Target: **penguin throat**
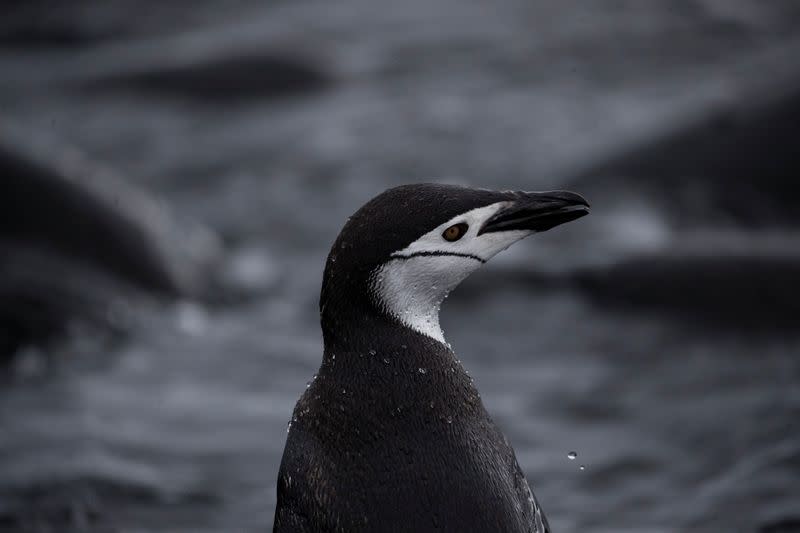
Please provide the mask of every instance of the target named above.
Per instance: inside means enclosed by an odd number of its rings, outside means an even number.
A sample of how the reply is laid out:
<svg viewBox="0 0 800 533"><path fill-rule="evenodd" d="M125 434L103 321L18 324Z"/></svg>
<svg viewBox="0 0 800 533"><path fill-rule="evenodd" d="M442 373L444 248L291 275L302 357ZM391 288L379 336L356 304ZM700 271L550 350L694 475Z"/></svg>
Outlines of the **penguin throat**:
<svg viewBox="0 0 800 533"><path fill-rule="evenodd" d="M374 271L370 279L371 292L377 306L400 323L420 333L446 344L444 335L440 326L439 313L441 305L451 290L483 263L470 257L455 255L419 255L411 258L405 257L391 260Z"/></svg>

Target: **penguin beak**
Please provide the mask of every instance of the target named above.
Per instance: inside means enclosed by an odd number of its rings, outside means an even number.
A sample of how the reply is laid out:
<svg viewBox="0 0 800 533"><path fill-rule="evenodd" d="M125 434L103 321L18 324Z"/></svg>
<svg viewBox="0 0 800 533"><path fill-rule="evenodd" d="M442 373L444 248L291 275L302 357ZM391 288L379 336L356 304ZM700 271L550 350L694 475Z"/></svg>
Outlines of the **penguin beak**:
<svg viewBox="0 0 800 533"><path fill-rule="evenodd" d="M500 210L484 223L477 235L492 232L521 230L542 232L564 223L583 217L589 213L589 203L579 194L567 191L549 191L547 192L524 192L514 193L514 197L510 205Z"/></svg>

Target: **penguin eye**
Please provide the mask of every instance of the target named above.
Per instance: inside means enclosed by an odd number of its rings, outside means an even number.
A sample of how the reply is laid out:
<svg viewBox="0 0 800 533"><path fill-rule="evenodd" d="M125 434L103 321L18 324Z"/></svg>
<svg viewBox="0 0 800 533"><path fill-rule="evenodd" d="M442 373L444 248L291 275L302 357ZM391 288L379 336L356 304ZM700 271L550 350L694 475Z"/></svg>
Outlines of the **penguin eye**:
<svg viewBox="0 0 800 533"><path fill-rule="evenodd" d="M459 223L449 227L444 231L442 235L444 239L451 242L459 240L467 231L469 226L465 223Z"/></svg>

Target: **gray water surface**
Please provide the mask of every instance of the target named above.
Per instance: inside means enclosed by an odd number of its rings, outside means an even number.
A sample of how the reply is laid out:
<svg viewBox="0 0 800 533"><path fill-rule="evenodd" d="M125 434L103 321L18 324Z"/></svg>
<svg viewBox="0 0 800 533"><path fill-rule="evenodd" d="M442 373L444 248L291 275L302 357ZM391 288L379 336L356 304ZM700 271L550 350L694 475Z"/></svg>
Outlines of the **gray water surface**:
<svg viewBox="0 0 800 533"><path fill-rule="evenodd" d="M437 180L497 188L549 189L567 185L569 171L733 95L748 81L739 66L789 45L800 24L796 4L704 1L683 4L624 2L562 5L548 2L413 2L394 4L359 1L214 4L210 2L152 12L122 0L48 22L73 28L87 42L65 47L5 47L0 51L2 131L38 153L55 154L70 146L143 188L175 213L213 228L225 246L222 276L239 286L239 296L219 302L118 302L128 334L112 341L78 329L58 347L24 349L0 388L0 530L198 532L262 531L271 529L277 472L292 407L321 362L317 301L326 252L347 216L382 189L406 182ZM638 192L624 198L599 186L592 216L516 245L464 283L443 306L443 330L478 385L487 408L513 445L555 532L778 531L770 523L797 532L800 519L800 336L796 328L768 331L719 326L688 311L620 310L590 297L580 284L556 282L577 269L593 269L645 253L673 254L689 236L710 250L725 237L747 256L753 242L775 242L781 253L799 244L794 228L740 228L734 221L702 220L694 226L676 225L655 199ZM318 68L326 82L289 97L196 97L190 84L167 91L158 84L129 91L97 80L128 79L174 65L269 53L289 53Z"/></svg>

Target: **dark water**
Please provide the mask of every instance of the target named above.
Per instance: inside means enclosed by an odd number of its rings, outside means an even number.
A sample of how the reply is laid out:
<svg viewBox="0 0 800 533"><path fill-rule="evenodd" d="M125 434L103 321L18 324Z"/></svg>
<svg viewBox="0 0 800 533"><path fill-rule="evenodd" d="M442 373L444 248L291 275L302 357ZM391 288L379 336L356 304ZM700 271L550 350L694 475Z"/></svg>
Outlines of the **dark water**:
<svg viewBox="0 0 800 533"><path fill-rule="evenodd" d="M800 236L790 215L774 221L769 196L758 212L769 225L743 221L715 202L715 191L726 188L725 176L699 176L697 188L683 191L693 202L663 201L671 183L637 175L612 179L570 178L592 162L685 123L719 103L736 102L792 72L800 19L796 4L735 2L562 4L549 2L463 3L296 2L168 5L150 10L121 0L74 9L10 4L0 52L0 132L15 144L59 162L72 147L144 189L181 218L198 221L218 233L223 251L220 275L237 296L170 302L117 298L113 313L129 334L113 341L80 329L58 346L24 349L3 379L0 395L0 531L263 531L272 526L277 470L293 405L320 363L321 343L316 305L324 258L344 219L369 198L393 184L434 179L495 188L549 189L575 184L594 203L592 216L515 246L464 283L443 308L443 329L480 389L487 408L506 433L555 531L800 531L800 341L797 296ZM288 78L266 74L285 68L283 61L300 62ZM770 186L753 178L753 190Z"/></svg>

